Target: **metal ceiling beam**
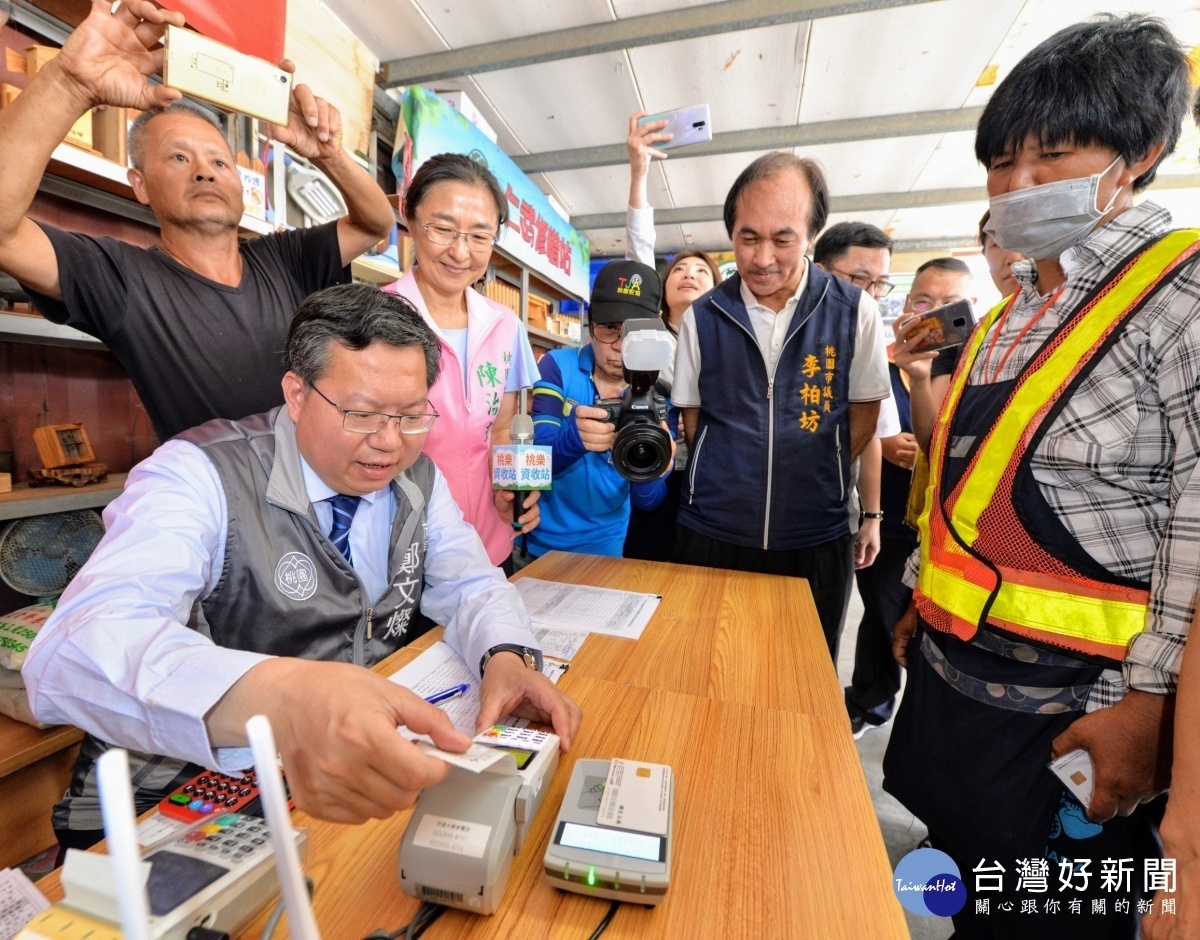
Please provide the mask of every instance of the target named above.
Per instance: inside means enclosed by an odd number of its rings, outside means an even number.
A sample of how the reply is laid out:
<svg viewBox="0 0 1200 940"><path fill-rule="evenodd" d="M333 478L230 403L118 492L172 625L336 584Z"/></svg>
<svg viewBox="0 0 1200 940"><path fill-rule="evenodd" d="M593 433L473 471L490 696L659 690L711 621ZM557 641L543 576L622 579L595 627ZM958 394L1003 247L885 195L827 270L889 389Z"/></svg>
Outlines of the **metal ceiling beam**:
<svg viewBox="0 0 1200 940"><path fill-rule="evenodd" d="M830 213L856 213L924 208L973 202L986 202L988 198L985 187L961 187L833 197L831 201ZM709 205L655 211L655 224L692 224L723 221L723 205ZM624 228L626 216L624 212L581 215L571 217L571 225L578 230ZM1200 188L1200 173L1159 176L1149 187L1150 191Z"/></svg>
<svg viewBox="0 0 1200 940"><path fill-rule="evenodd" d="M864 140L894 138L975 130L983 107L963 108L815 122L798 125L776 126L751 130L716 133L710 142L689 147L672 157L678 159L744 152L779 150ZM628 162L628 153L624 143L612 145L546 152L516 156L513 160L524 173L563 171L610 165L621 165Z"/></svg>
<svg viewBox="0 0 1200 940"><path fill-rule="evenodd" d="M476 45L437 53L392 60L381 64L379 82L385 87L424 83L527 65L768 26L908 6L932 0L735 0L726 0L681 10L673 10Z"/></svg>

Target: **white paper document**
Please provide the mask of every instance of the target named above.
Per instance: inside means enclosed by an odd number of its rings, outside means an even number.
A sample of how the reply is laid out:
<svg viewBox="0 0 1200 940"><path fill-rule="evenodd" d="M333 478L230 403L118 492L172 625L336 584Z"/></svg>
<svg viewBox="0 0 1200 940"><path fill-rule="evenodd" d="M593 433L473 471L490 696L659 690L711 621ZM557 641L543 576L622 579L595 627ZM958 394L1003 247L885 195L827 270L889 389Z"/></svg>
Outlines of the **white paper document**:
<svg viewBox="0 0 1200 940"><path fill-rule="evenodd" d="M468 691L438 704L447 714L456 729L476 741L496 739L494 734L475 735L475 723L480 710L479 679L456 652L446 643L438 642L391 676L389 680L425 698L459 685L468 685ZM502 773L516 773L516 763L511 760L502 765L501 760L510 755L504 750L474 742L466 753L447 752L436 747L428 736L416 734L403 727L398 730L404 737L417 743L428 753L454 765L477 773L487 769ZM568 666L547 659L543 672L555 683ZM528 721L501 718L500 726L524 727ZM523 740L521 747L536 750Z"/></svg>
<svg viewBox="0 0 1200 940"><path fill-rule="evenodd" d="M587 632L554 628L541 626L535 623L532 631L539 644L539 648L545 657L552 657L569 662L574 658L587 636ZM556 677L550 676L551 680L556 682Z"/></svg>
<svg viewBox="0 0 1200 940"><path fill-rule="evenodd" d="M638 640L661 600L661 596L547 581L530 578L523 578L514 582L536 628L597 633Z"/></svg>
<svg viewBox="0 0 1200 940"><path fill-rule="evenodd" d="M0 872L0 940L10 940L18 934L27 923L50 906L49 902L22 871L18 869L5 869Z"/></svg>

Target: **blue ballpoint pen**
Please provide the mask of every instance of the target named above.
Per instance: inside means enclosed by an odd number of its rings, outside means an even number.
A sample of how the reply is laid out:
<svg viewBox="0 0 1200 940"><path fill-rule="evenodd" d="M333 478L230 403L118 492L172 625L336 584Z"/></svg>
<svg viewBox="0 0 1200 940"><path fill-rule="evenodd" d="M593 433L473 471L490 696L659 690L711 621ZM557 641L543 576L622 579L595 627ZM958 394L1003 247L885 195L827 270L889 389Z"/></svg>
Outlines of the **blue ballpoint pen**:
<svg viewBox="0 0 1200 940"><path fill-rule="evenodd" d="M464 683L438 692L425 698L425 701L431 704L438 704L460 695L466 694L470 689L470 684Z"/></svg>

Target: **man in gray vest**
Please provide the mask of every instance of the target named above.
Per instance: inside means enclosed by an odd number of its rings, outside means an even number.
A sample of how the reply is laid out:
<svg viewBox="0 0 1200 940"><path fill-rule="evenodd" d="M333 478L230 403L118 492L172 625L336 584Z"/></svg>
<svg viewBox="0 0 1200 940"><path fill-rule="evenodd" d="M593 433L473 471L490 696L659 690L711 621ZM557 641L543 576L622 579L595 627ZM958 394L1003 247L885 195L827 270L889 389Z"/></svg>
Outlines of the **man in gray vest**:
<svg viewBox="0 0 1200 940"><path fill-rule="evenodd" d="M476 533L462 518L440 473L420 448L434 419L427 397L441 367L437 338L406 300L365 285L341 285L315 294L302 305L291 326L285 356L284 407L238 421L214 420L172 439L131 472L124 492L105 512L107 535L66 592L27 657L24 673L34 713L43 721L75 724L88 731L71 787L55 811L54 825L63 846L83 846L102 837L93 763L108 741L137 751L133 778L139 813L205 766L230 771L250 765L243 725L255 713L270 718L297 806L327 820L351 822L389 815L445 776L447 766L396 734L400 724L458 752L469 746L441 710L366 669L406 644L417 608L446 627L446 640L482 678L479 729L512 712L553 725L565 751L578 731L582 712L542 675L528 616L516 591L490 562Z"/></svg>

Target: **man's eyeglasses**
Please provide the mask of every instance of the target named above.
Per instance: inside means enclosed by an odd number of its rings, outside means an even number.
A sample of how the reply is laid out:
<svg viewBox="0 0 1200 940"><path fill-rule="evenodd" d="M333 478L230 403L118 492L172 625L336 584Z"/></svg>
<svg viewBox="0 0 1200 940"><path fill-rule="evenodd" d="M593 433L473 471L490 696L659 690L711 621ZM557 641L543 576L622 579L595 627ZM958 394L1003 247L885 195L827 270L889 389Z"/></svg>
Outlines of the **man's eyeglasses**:
<svg viewBox="0 0 1200 940"><path fill-rule="evenodd" d="M836 275L843 278L862 290L869 293L876 299L887 296L893 290L894 284L885 278L873 280L866 275L858 274L851 274L832 268L828 269Z"/></svg>
<svg viewBox="0 0 1200 940"><path fill-rule="evenodd" d="M342 426L348 432L363 434L373 434L383 430L391 420L396 419L400 433L405 435L425 433L429 430L438 416L438 413L397 415L382 413L341 409L338 405L322 393L314 384L313 390L342 414Z"/></svg>
<svg viewBox="0 0 1200 940"><path fill-rule="evenodd" d="M464 238L469 251L480 253L491 250L496 241L496 235L488 232L462 232L445 225L436 223L420 223L431 243L441 246L448 246L453 244L460 236Z"/></svg>
<svg viewBox="0 0 1200 940"><path fill-rule="evenodd" d="M591 324L591 332L598 342L607 345L615 344L622 337L622 324Z"/></svg>
<svg viewBox="0 0 1200 940"><path fill-rule="evenodd" d="M909 299L906 303L907 308L915 313L921 314L948 304L954 302L961 298L955 298L954 300L950 300L938 302L923 300L913 300Z"/></svg>

